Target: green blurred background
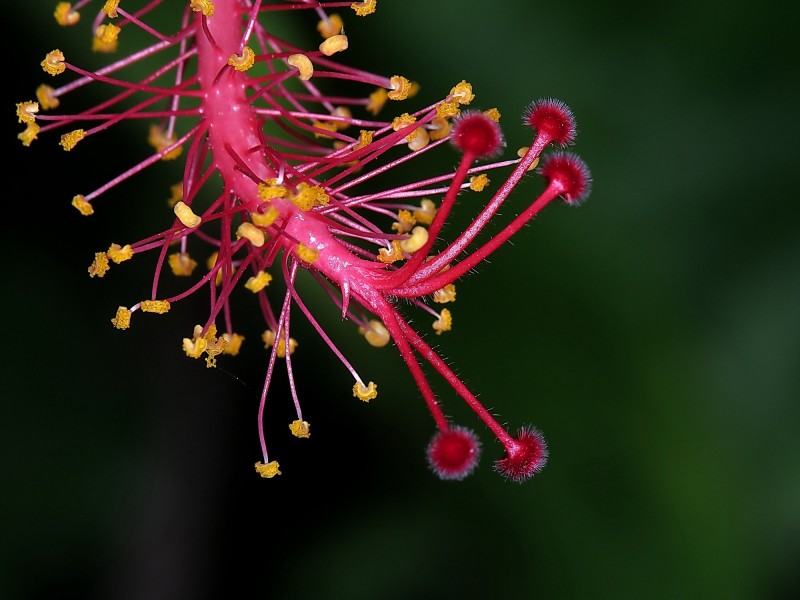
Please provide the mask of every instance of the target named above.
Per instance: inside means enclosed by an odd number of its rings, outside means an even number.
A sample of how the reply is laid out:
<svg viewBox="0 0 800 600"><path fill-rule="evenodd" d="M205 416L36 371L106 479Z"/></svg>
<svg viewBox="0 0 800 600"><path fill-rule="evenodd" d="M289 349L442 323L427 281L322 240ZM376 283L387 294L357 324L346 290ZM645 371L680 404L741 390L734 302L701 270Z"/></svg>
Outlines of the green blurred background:
<svg viewBox="0 0 800 600"><path fill-rule="evenodd" d="M3 301L8 348L3 362L0 596L5 599L197 599L229 597L237 585L256 598L653 598L787 599L800 597L800 209L797 190L798 88L797 11L780 2L675 2L662 4L573 2L438 3L382 0L375 16L346 19L351 64L420 81L422 100L438 98L462 78L475 85L477 108L499 107L510 151L531 139L517 118L530 100L550 95L568 102L579 119L578 151L593 170L593 197L578 209L554 205L458 287L454 331L434 341L466 381L511 429L532 422L545 433L552 453L547 469L523 486L506 482L490 470L501 449L438 381L449 414L478 431L486 443L478 473L463 482L440 482L426 468L423 451L434 429L411 378L392 349L373 351L315 297L309 302L332 318L332 327L363 375L380 383L380 398L365 406L349 396L349 379L299 315L293 320L301 346L294 361L313 436L310 440L287 439L284 425L292 419L285 381L280 377L269 399L271 451L285 473L275 481L260 480L251 467L259 457L255 414L265 363L253 310L245 307L240 318L251 348L213 371L183 357L179 341L203 315L205 297L179 307L167 317L140 319L123 335L107 323L117 306L145 297L150 261L117 267L101 282L84 275L94 252L156 230L152 212L166 197L175 172L153 172L105 199L91 220L79 217L68 201L118 172L131 138L109 136L66 157L46 136L28 150L19 145L10 103L28 99L43 78L37 63L51 47L76 48L79 42L49 19L54 2L37 0L5 6L7 119L4 146L6 256ZM534 196L533 180L517 192L505 215L509 218ZM465 200L453 228L473 216Z"/></svg>

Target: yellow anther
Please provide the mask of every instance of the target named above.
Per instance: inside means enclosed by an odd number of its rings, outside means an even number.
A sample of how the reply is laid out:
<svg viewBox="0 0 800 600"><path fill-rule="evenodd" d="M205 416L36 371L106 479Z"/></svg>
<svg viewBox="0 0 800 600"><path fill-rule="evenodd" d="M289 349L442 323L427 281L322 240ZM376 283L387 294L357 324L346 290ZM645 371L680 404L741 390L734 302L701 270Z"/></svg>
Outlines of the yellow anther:
<svg viewBox="0 0 800 600"><path fill-rule="evenodd" d="M315 248L310 247L301 243L297 245L295 253L300 260L304 262L309 264L313 264L319 257L319 251Z"/></svg>
<svg viewBox="0 0 800 600"><path fill-rule="evenodd" d="M391 242L391 249L384 248L380 248L377 256L377 260L385 264L389 264L403 259L404 257L401 247L400 241L396 240Z"/></svg>
<svg viewBox="0 0 800 600"><path fill-rule="evenodd" d="M208 257L206 262L206 266L209 271L213 269L216 265L218 259L219 253L218 251L215 251Z"/></svg>
<svg viewBox="0 0 800 600"><path fill-rule="evenodd" d="M472 91L472 85L463 80L451 89L449 97L459 104L468 105L475 97Z"/></svg>
<svg viewBox="0 0 800 600"><path fill-rule="evenodd" d="M432 120L430 125L429 136L431 140L439 140L449 135L451 127L450 122L446 119L437 117Z"/></svg>
<svg viewBox="0 0 800 600"><path fill-rule="evenodd" d="M391 126L394 131L398 131L403 128L411 125L416 122L416 117L412 116L408 113L403 113L403 114L393 119Z"/></svg>
<svg viewBox="0 0 800 600"><path fill-rule="evenodd" d="M108 271L110 267L107 255L103 252L95 253L95 258L87 270L91 278L96 276L102 278Z"/></svg>
<svg viewBox="0 0 800 600"><path fill-rule="evenodd" d="M148 136L148 143L159 153L171 146L175 143L176 139L174 135L167 136L163 128L154 124L150 126ZM180 156L183 150L182 146L177 146L161 157L161 160L166 161L174 160Z"/></svg>
<svg viewBox="0 0 800 600"><path fill-rule="evenodd" d="M220 354L224 353L227 346L227 343L223 336L207 338L207 346L205 350L206 356L206 368L212 368L216 367L216 357Z"/></svg>
<svg viewBox="0 0 800 600"><path fill-rule="evenodd" d="M95 31L92 48L94 52L107 53L112 53L116 51L118 47L118 39L121 28L110 23L99 25Z"/></svg>
<svg viewBox="0 0 800 600"><path fill-rule="evenodd" d="M16 104L16 112L19 123L31 124L35 122L35 116L39 111L39 103L32 101L26 101Z"/></svg>
<svg viewBox="0 0 800 600"><path fill-rule="evenodd" d="M79 12L72 10L72 4L68 2L59 2L56 6L54 13L54 17L58 24L62 26L69 26L77 24L81 18Z"/></svg>
<svg viewBox="0 0 800 600"><path fill-rule="evenodd" d="M298 419L293 421L289 426L291 432L295 437L302 438L310 438L310 425L308 422Z"/></svg>
<svg viewBox="0 0 800 600"><path fill-rule="evenodd" d="M277 208L271 205L266 212L262 213L252 212L250 215L252 222L259 227L266 228L272 225L280 214Z"/></svg>
<svg viewBox="0 0 800 600"><path fill-rule="evenodd" d="M42 109L47 110L53 109L59 106L60 102L55 95L55 89L50 86L41 83L36 90L36 97Z"/></svg>
<svg viewBox="0 0 800 600"><path fill-rule="evenodd" d="M377 385L371 381L366 386L361 382L356 382L353 387L353 396L365 402L368 402L378 396Z"/></svg>
<svg viewBox="0 0 800 600"><path fill-rule="evenodd" d="M290 55L287 59L287 63L298 70L299 74L299 78L303 81L308 81L313 76L314 70L313 64L307 56L303 54L298 53Z"/></svg>
<svg viewBox="0 0 800 600"><path fill-rule="evenodd" d="M398 220L392 224L392 229L400 234L408 233L416 223L416 220L410 211L404 209L398 211Z"/></svg>
<svg viewBox="0 0 800 600"><path fill-rule="evenodd" d="M387 345L391 339L388 329L384 326L382 322L373 319L368 322L369 329L359 328L359 332L363 335L369 344L374 347L383 347Z"/></svg>
<svg viewBox="0 0 800 600"><path fill-rule="evenodd" d="M433 323L433 328L436 332L437 335L441 335L441 333L452 330L452 317L450 311L447 309L443 309L440 314L438 319Z"/></svg>
<svg viewBox="0 0 800 600"><path fill-rule="evenodd" d="M529 151L529 147L525 146L518 149L517 154L518 157L523 158L527 153ZM537 167L539 163L539 157L537 157L532 163L530 167L526 171L531 171Z"/></svg>
<svg viewBox="0 0 800 600"><path fill-rule="evenodd" d="M338 34L326 39L319 45L319 50L326 56L331 56L336 53L344 51L348 48L348 39L346 35L342 34Z"/></svg>
<svg viewBox="0 0 800 600"><path fill-rule="evenodd" d="M392 100L404 100L411 94L412 88L410 81L407 78L397 75L390 77L391 91L388 92L388 98Z"/></svg>
<svg viewBox="0 0 800 600"><path fill-rule="evenodd" d="M469 188L473 191L479 192L484 190L490 181L486 173L470 177L470 181Z"/></svg>
<svg viewBox="0 0 800 600"><path fill-rule="evenodd" d="M195 228L199 226L202 221L201 217L195 214L189 206L182 201L178 201L175 205L173 210L176 216L186 228Z"/></svg>
<svg viewBox="0 0 800 600"><path fill-rule="evenodd" d="M332 113L332 115L340 118L349 120L352 119L352 112L349 107L345 106L337 106ZM345 120L343 121L336 121L332 122L336 125L337 130L341 131L346 129L350 127L350 123Z"/></svg>
<svg viewBox="0 0 800 600"><path fill-rule="evenodd" d="M357 16L365 16L374 13L376 9L377 0L364 0L361 2L355 2L350 5L350 8L354 10Z"/></svg>
<svg viewBox="0 0 800 600"><path fill-rule="evenodd" d="M168 263L172 271L175 276L190 276L197 266L197 262L190 257L188 253L175 252L169 255L168 258Z"/></svg>
<svg viewBox="0 0 800 600"><path fill-rule="evenodd" d="M110 320L116 329L125 330L130 327L131 315L131 311L125 307L119 306L116 312L116 316Z"/></svg>
<svg viewBox="0 0 800 600"><path fill-rule="evenodd" d="M167 201L169 207L174 208L178 201L181 201L183 198L183 183L181 182L170 186L171 196Z"/></svg>
<svg viewBox="0 0 800 600"><path fill-rule="evenodd" d="M134 252L130 244L123 246L121 246L115 243L112 243L106 253L107 255L114 263L119 264L132 258Z"/></svg>
<svg viewBox="0 0 800 600"><path fill-rule="evenodd" d="M43 61L40 63L44 71L49 74L55 76L64 72L66 68L64 55L61 51L56 49L48 53Z"/></svg>
<svg viewBox="0 0 800 600"><path fill-rule="evenodd" d="M460 113L459 103L454 100L448 101L443 101L436 105L436 113L438 118L452 118L458 116Z"/></svg>
<svg viewBox="0 0 800 600"><path fill-rule="evenodd" d="M414 210L413 215L417 222L424 225L430 225L435 217L437 210L436 206L432 200L422 198L419 209Z"/></svg>
<svg viewBox="0 0 800 600"><path fill-rule="evenodd" d="M89 202L85 200L84 196L80 195L76 195L71 202L72 206L76 208L82 215L87 216L92 215L94 212L93 206Z"/></svg>
<svg viewBox="0 0 800 600"><path fill-rule="evenodd" d="M410 237L400 242L400 245L403 251L410 254L416 252L426 244L429 238L428 231L426 228L419 226L415 226L413 229Z"/></svg>
<svg viewBox="0 0 800 600"><path fill-rule="evenodd" d="M249 70L255 64L255 52L249 46L245 46L240 55L234 54L229 57L228 61L228 65L234 67L235 70L241 72Z"/></svg>
<svg viewBox="0 0 800 600"><path fill-rule="evenodd" d="M371 143L373 138L374 132L366 130L360 130L358 141L356 143L353 148L353 150L358 150L367 146Z"/></svg>
<svg viewBox="0 0 800 600"><path fill-rule="evenodd" d="M77 129L62 135L60 140L60 144L64 149L66 151L70 151L76 146L78 142L85 138L86 134L85 130L81 129Z"/></svg>
<svg viewBox="0 0 800 600"><path fill-rule="evenodd" d="M366 110L373 115L377 115L382 109L388 99L388 92L383 88L378 88L369 95Z"/></svg>
<svg viewBox="0 0 800 600"><path fill-rule="evenodd" d="M199 358L207 349L210 343L216 342L216 326L212 324L203 336L203 327L197 324L194 328L192 339L187 338L183 338L182 345L184 351L190 358Z"/></svg>
<svg viewBox="0 0 800 600"><path fill-rule="evenodd" d="M317 29L321 36L326 39L338 34L341 33L343 26L343 19L337 14L331 14L318 22Z"/></svg>
<svg viewBox="0 0 800 600"><path fill-rule="evenodd" d="M498 123L501 117L501 114L497 108L491 108L484 111L483 114L491 120Z"/></svg>
<svg viewBox="0 0 800 600"><path fill-rule="evenodd" d="M433 293L433 301L437 303L443 303L454 302L456 298L456 292L454 284L447 284L447 285Z"/></svg>
<svg viewBox="0 0 800 600"><path fill-rule="evenodd" d="M273 330L266 330L262 335L262 340L266 349L270 348L274 345L277 336ZM278 342L276 354L278 358L285 358L286 354L286 348L285 341L282 331ZM298 345L297 341L293 338L289 338L289 356L293 355Z"/></svg>
<svg viewBox="0 0 800 600"><path fill-rule="evenodd" d="M300 183L297 187L297 192L290 197L290 201L304 211L307 211L316 206L324 206L328 204L330 200L329 196L321 186L317 185L312 186L305 183Z"/></svg>
<svg viewBox="0 0 800 600"><path fill-rule="evenodd" d="M171 306L169 302L165 300L145 300L140 303L140 307L143 312L161 314L165 314L170 310Z"/></svg>
<svg viewBox="0 0 800 600"><path fill-rule="evenodd" d="M25 147L29 147L33 141L37 138L40 128L36 123L28 123L24 131L18 134L18 138L22 143Z"/></svg>
<svg viewBox="0 0 800 600"><path fill-rule="evenodd" d="M118 14L117 9L119 4L119 0L106 0L106 1L102 10L109 18L117 18Z"/></svg>
<svg viewBox="0 0 800 600"><path fill-rule="evenodd" d="M190 6L193 11L201 13L204 17L210 17L214 15L215 5L212 0L190 0Z"/></svg>
<svg viewBox="0 0 800 600"><path fill-rule="evenodd" d="M255 468L257 473L263 478L272 478L278 475L281 475L282 473L279 469L279 463L276 461L272 461L266 464L263 464L260 462L255 463Z"/></svg>
<svg viewBox="0 0 800 600"><path fill-rule="evenodd" d="M427 146L430 141L430 137L427 131L423 127L419 127L406 137L408 144L408 148L412 151L417 151Z"/></svg>
<svg viewBox="0 0 800 600"><path fill-rule="evenodd" d="M243 222L238 227L236 232L237 238L246 238L254 247L260 247L264 245L266 238L264 231L259 228L252 223L248 222Z"/></svg>
<svg viewBox="0 0 800 600"><path fill-rule="evenodd" d="M225 341L224 354L235 356L240 352L241 346L245 339L244 336L234 333L225 333L220 337Z"/></svg>
<svg viewBox="0 0 800 600"><path fill-rule="evenodd" d="M316 120L312 122L312 126L319 129L330 132L337 132L337 124L333 122L329 122ZM315 131L314 134L316 138L331 139L331 136L326 134L319 131Z"/></svg>
<svg viewBox="0 0 800 600"><path fill-rule="evenodd" d="M269 285L273 278L272 275L264 271L259 271L256 276L250 277L246 282L244 287L254 293L258 293L259 292Z"/></svg>
<svg viewBox="0 0 800 600"><path fill-rule="evenodd" d="M269 179L258 185L258 194L259 198L267 202L274 198L281 198L288 195L288 191L286 187L277 183L277 179Z"/></svg>

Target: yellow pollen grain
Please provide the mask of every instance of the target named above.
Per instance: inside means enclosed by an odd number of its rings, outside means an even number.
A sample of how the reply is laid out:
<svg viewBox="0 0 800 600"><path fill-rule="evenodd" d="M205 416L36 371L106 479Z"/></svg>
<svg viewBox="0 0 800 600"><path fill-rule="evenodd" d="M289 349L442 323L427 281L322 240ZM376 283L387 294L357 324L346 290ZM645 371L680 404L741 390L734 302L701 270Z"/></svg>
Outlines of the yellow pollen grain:
<svg viewBox="0 0 800 600"><path fill-rule="evenodd" d="M491 120L498 123L501 117L501 114L497 108L491 108L484 111L483 114Z"/></svg>
<svg viewBox="0 0 800 600"><path fill-rule="evenodd" d="M173 145L176 141L175 135L167 136L163 128L154 124L150 126L148 136L148 143L159 153L163 151L168 147ZM174 160L182 154L183 146L177 146L162 156L160 160L167 161Z"/></svg>
<svg viewBox="0 0 800 600"><path fill-rule="evenodd" d="M258 293L270 284L273 278L272 275L264 271L259 271L256 275L249 278L245 284L245 288L254 293Z"/></svg>
<svg viewBox="0 0 800 600"><path fill-rule="evenodd" d="M107 255L114 263L119 264L132 258L134 252L130 244L123 246L121 246L115 243L112 243L106 253Z"/></svg>
<svg viewBox="0 0 800 600"><path fill-rule="evenodd" d="M140 303L140 307L143 312L161 314L165 314L170 310L171 306L169 302L165 300L145 300Z"/></svg>
<svg viewBox="0 0 800 600"><path fill-rule="evenodd" d="M75 208L84 216L88 216L93 214L94 210L93 206L87 201L85 199L83 195L75 195L72 200L71 205Z"/></svg>
<svg viewBox="0 0 800 600"><path fill-rule="evenodd" d="M66 151L70 151L76 146L78 142L85 138L86 134L85 130L81 129L77 129L62 135L60 140L60 144L64 149Z"/></svg>
<svg viewBox="0 0 800 600"><path fill-rule="evenodd" d="M350 5L350 8L355 11L357 16L366 16L375 12L376 8L377 0L364 0L361 2L355 2Z"/></svg>
<svg viewBox="0 0 800 600"><path fill-rule="evenodd" d="M56 49L48 53L45 58L40 64L45 72L53 76L55 76L64 72L66 68L64 55L60 50Z"/></svg>
<svg viewBox="0 0 800 600"><path fill-rule="evenodd" d="M278 475L281 475L282 473L279 469L279 463L276 461L271 461L270 463L264 464L260 462L255 463L255 470L262 478L266 478L270 479Z"/></svg>
<svg viewBox="0 0 800 600"><path fill-rule="evenodd" d="M169 255L168 258L168 263L174 276L190 276L197 266L197 262L190 257L188 253L175 252Z"/></svg>
<svg viewBox="0 0 800 600"><path fill-rule="evenodd" d="M199 226L202 221L201 217L195 214L189 206L182 201L178 201L175 205L173 210L176 216L185 227L190 228L195 228Z"/></svg>
<svg viewBox="0 0 800 600"><path fill-rule="evenodd" d="M452 100L450 101L443 101L436 105L436 111L437 117L443 119L457 117L460 113L460 109L458 103Z"/></svg>
<svg viewBox="0 0 800 600"><path fill-rule="evenodd" d="M481 174L476 176L471 176L470 181L469 188L473 191L479 192L484 190L490 181L486 174Z"/></svg>
<svg viewBox="0 0 800 600"><path fill-rule="evenodd" d="M391 91L388 92L388 98L397 101L408 98L412 90L412 86L409 80L403 76L395 75L390 78Z"/></svg>
<svg viewBox="0 0 800 600"><path fill-rule="evenodd" d="M278 184L276 179L269 179L258 185L258 195L260 199L268 202L269 201L274 198L282 198L288 196L288 190L285 186Z"/></svg>
<svg viewBox="0 0 800 600"><path fill-rule="evenodd" d="M130 327L131 317L131 311L125 307L119 306L116 312L115 317L111 319L111 323L113 324L116 329L125 330Z"/></svg>
<svg viewBox="0 0 800 600"><path fill-rule="evenodd" d="M357 150L365 147L372 143L374 132L367 130L360 130L359 137L357 142L353 148L353 150Z"/></svg>
<svg viewBox="0 0 800 600"><path fill-rule="evenodd" d="M440 314L439 318L433 324L433 328L438 336L444 332L452 330L452 315L448 309L443 309Z"/></svg>
<svg viewBox="0 0 800 600"><path fill-rule="evenodd" d="M361 382L356 382L353 387L353 396L365 402L368 402L378 396L377 385L371 381L366 386Z"/></svg>
<svg viewBox="0 0 800 600"><path fill-rule="evenodd" d="M416 219L409 210L403 209L398 211L398 220L392 224L392 229L400 234L408 233L416 223Z"/></svg>
<svg viewBox="0 0 800 600"><path fill-rule="evenodd" d="M248 70L255 64L255 52L249 46L245 46L240 55L234 54L229 57L228 61L228 65L233 67L237 71L243 72Z"/></svg>
<svg viewBox="0 0 800 600"><path fill-rule="evenodd" d="M215 9L215 3L211 0L190 0L190 6L193 11L201 13L204 17L213 17Z"/></svg>
<svg viewBox="0 0 800 600"><path fill-rule="evenodd" d="M96 276L102 278L108 271L110 267L107 255L103 252L95 253L94 259L88 269L89 276L93 278Z"/></svg>
<svg viewBox="0 0 800 600"><path fill-rule="evenodd" d="M60 102L55 95L55 89L45 84L40 84L36 90L36 97L42 109L47 110L53 109L59 106Z"/></svg>
<svg viewBox="0 0 800 600"><path fill-rule="evenodd" d="M388 330L383 323L377 320L370 320L368 323L370 329L363 330L363 334L367 342L374 347L383 347L387 345L391 338Z"/></svg>
<svg viewBox="0 0 800 600"><path fill-rule="evenodd" d="M237 238L246 238L254 247L262 247L265 243L266 239L264 231L260 229L252 223L248 222L243 222L238 227L236 232Z"/></svg>
<svg viewBox="0 0 800 600"><path fill-rule="evenodd" d="M110 18L118 18L118 13L117 11L119 3L119 0L106 0L102 12L106 14Z"/></svg>
<svg viewBox="0 0 800 600"><path fill-rule="evenodd" d="M321 36L326 39L338 34L341 33L343 26L343 21L339 14L332 14L325 18L319 21L317 25L317 29Z"/></svg>
<svg viewBox="0 0 800 600"><path fill-rule="evenodd" d="M337 34L323 41L319 46L319 50L326 56L331 56L348 48L348 39L346 35L342 34Z"/></svg>
<svg viewBox="0 0 800 600"><path fill-rule="evenodd" d="M273 330L266 330L262 335L262 340L266 349L271 348L275 343L277 336ZM286 354L286 349L285 340L282 331L277 346L276 354L278 358L285 358ZM289 356L293 355L299 343L295 339L290 337L289 342Z"/></svg>
<svg viewBox="0 0 800 600"><path fill-rule="evenodd" d="M391 242L391 249L384 248L380 248L377 256L377 260L383 263L388 264L401 260L404 258L400 242L401 241L395 240Z"/></svg>
<svg viewBox="0 0 800 600"><path fill-rule="evenodd" d="M72 4L68 2L59 2L56 6L53 15L57 23L61 26L71 26L77 24L81 18L79 12L72 10Z"/></svg>
<svg viewBox="0 0 800 600"><path fill-rule="evenodd" d="M225 333L221 336L225 343L223 353L227 355L236 356L240 351L242 343L245 339L244 336L234 333Z"/></svg>
<svg viewBox="0 0 800 600"><path fill-rule="evenodd" d="M416 252L426 244L429 238L428 231L426 228L419 226L415 226L413 229L410 237L400 242L400 245L403 251L410 254Z"/></svg>
<svg viewBox="0 0 800 600"><path fill-rule="evenodd" d="M289 424L289 429L293 435L298 438L310 438L310 425L308 422L298 419Z"/></svg>
<svg viewBox="0 0 800 600"><path fill-rule="evenodd" d="M314 71L314 67L312 62L306 55L299 53L290 55L287 59L287 63L298 70L299 74L299 78L303 81L307 81L312 78Z"/></svg>

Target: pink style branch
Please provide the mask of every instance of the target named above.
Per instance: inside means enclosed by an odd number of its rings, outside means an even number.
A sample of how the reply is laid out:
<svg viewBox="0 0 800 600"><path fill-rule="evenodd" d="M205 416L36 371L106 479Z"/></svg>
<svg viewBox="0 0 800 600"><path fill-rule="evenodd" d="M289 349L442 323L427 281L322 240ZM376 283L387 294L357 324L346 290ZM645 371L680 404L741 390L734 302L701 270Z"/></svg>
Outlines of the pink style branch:
<svg viewBox="0 0 800 600"><path fill-rule="evenodd" d="M174 33L162 33L153 25L176 8L176 2L107 2L103 4L91 23L94 51L122 56L94 72L80 68L61 50L50 51L40 65L60 86L40 85L33 100L17 104L17 118L26 127L18 136L25 147L49 132L61 131L61 144L66 152L130 119L148 124L151 151L90 193L73 196L72 205L87 217L117 185L162 161L183 160L183 182L172 186L172 198L158 210L174 212L170 227L145 239L96 253L88 273L102 278L112 266L144 253L153 254L155 269L149 298L118 309L111 323L120 330L128 329L136 312L166 313L174 304L199 291L210 294L210 311L182 343L186 354L214 368L220 355L237 355L245 338L233 328L232 290L240 286L252 292L267 326L261 339L269 351L257 420L262 455L255 470L266 479L281 474L279 463L269 457L264 430L266 398L278 364L285 366L297 418L288 427L296 437L310 437L310 426L303 415L291 365L298 342L291 335L290 318L294 307L308 320L353 379L352 395L366 403L378 395L376 382L362 378L306 304L295 284L300 270L307 271L371 347L394 344L414 379L438 430L427 448L428 466L444 480L463 479L477 466L482 445L473 430L449 422L424 373L429 367L448 384L506 450L494 469L512 481L525 481L544 467L549 452L540 432L525 426L512 435L498 422L402 313L417 310L430 315L437 336L452 329L452 313L442 306L456 301L455 283L504 244L556 198L575 206L589 194L591 178L581 158L560 148L543 155L546 148L571 146L577 133L573 116L566 104L549 98L531 102L522 120L532 131L532 144L505 160L499 110L466 108L475 100L471 84L461 80L435 104L405 111L418 86L401 75L385 77L338 64L337 57L351 46L337 10L362 18L376 11L376 2L263 2L251 0L190 0L176 12ZM535 169L546 183L539 197L486 242L482 233L526 175ZM270 28L274 13L313 11L321 43L306 51L277 36ZM399 185L383 183L387 176L436 152L460 153L456 170ZM446 224L460 195L482 193L492 175L505 172L504 180L463 231L448 233ZM103 101L77 112L69 112L69 93L91 86L105 91ZM58 3L54 17L64 26L78 25L90 2ZM159 282L164 275L188 280L184 292L162 298ZM149 41L123 56L121 50L133 35ZM275 276L284 279L286 292L273 299L270 284ZM191 254L211 253L203 271ZM336 96L322 91L327 85L336 85Z"/></svg>

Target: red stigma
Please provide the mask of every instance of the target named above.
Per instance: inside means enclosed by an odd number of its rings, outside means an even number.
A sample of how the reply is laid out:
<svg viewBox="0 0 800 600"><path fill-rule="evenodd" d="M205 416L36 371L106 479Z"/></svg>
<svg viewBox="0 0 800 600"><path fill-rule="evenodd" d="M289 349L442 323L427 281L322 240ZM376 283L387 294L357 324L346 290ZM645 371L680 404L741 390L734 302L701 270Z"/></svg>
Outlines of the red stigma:
<svg viewBox="0 0 800 600"><path fill-rule="evenodd" d="M539 135L546 136L549 140L557 143L563 147L573 144L577 133L575 119L571 110L566 104L556 99L548 98L538 100L531 103L526 110L524 116L524 123L538 131Z"/></svg>
<svg viewBox="0 0 800 600"><path fill-rule="evenodd" d="M474 433L468 429L461 427L451 427L450 429L439 431L433 438L427 448L427 457L430 468L443 480L461 480L468 476L474 469L478 462L480 454L480 444Z"/></svg>
<svg viewBox="0 0 800 600"><path fill-rule="evenodd" d="M545 466L548 456L548 451L546 443L541 433L533 427L522 427L518 432L518 438L506 447L507 456L495 463L495 470L511 480L520 483L536 474Z"/></svg>
<svg viewBox="0 0 800 600"><path fill-rule="evenodd" d="M581 158L571 152L555 152L547 157L539 170L540 174L552 184L556 183L561 189L560 195L568 204L577 205L588 197L591 189L591 174L588 168Z"/></svg>
<svg viewBox="0 0 800 600"><path fill-rule="evenodd" d="M479 111L469 111L461 114L454 123L451 142L454 146L466 154L471 154L478 158L485 158L497 154L504 145L504 139L498 123Z"/></svg>

